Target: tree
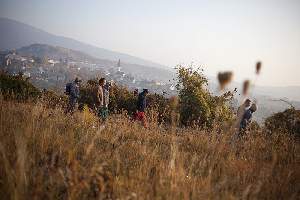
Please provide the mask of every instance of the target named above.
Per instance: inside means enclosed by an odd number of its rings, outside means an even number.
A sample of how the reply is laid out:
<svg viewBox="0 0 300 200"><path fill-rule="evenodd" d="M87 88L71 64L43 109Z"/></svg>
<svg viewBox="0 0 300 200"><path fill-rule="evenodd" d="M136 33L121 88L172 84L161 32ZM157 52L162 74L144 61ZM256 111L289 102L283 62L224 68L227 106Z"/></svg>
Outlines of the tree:
<svg viewBox="0 0 300 200"><path fill-rule="evenodd" d="M178 82L176 86L179 93L179 103L180 121L182 125L187 126L192 126L196 125L202 128L212 128L215 121L226 121L232 118L232 112L227 103L229 101L233 98L233 92L227 92L221 96L214 96L208 91L207 87L208 83L207 79L199 69L195 70L191 68L185 68L181 66L177 68L177 72Z"/></svg>
<svg viewBox="0 0 300 200"><path fill-rule="evenodd" d="M5 73L4 72L0 72L0 91L5 100L10 100L12 99L20 101L35 100L39 97L40 93L40 91L29 82L28 79L23 77L21 73L17 76L13 76Z"/></svg>

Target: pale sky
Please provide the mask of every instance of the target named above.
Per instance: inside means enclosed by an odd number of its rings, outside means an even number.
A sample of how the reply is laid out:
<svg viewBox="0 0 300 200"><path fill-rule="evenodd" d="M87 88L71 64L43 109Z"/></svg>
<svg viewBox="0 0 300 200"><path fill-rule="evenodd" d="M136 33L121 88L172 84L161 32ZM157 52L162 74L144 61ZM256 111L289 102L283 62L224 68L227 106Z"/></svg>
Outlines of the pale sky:
<svg viewBox="0 0 300 200"><path fill-rule="evenodd" d="M73 38L99 47L117 51L140 57L149 60L171 67L181 63L189 64L193 62L204 66L205 74L215 76L219 71L232 70L235 74L235 80L240 81L246 78L254 78L254 67L257 60L261 60L263 64L262 73L257 82L259 85L278 86L300 85L300 0L174 0L30 0L0 0L0 16L16 20L33 26L54 34Z"/></svg>

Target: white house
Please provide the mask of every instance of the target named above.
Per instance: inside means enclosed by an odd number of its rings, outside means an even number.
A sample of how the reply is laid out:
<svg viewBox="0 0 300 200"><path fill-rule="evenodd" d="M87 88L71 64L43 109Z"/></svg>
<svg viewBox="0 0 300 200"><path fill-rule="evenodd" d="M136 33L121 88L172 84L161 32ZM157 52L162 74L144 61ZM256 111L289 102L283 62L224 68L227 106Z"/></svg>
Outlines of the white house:
<svg viewBox="0 0 300 200"><path fill-rule="evenodd" d="M51 59L48 59L48 63L53 66L56 64L61 63L59 61Z"/></svg>

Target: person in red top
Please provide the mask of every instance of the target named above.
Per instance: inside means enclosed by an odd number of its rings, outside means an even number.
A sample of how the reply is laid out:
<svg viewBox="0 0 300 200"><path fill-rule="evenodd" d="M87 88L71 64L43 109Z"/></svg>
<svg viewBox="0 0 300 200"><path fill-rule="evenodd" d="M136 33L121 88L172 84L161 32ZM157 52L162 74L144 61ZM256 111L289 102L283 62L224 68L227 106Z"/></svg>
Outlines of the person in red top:
<svg viewBox="0 0 300 200"><path fill-rule="evenodd" d="M145 114L145 110L147 106L147 103L146 98L149 92L148 93L148 89L144 89L143 92L140 93L138 97L137 106L137 110L134 116L134 120L141 121L144 127L147 128L148 126Z"/></svg>

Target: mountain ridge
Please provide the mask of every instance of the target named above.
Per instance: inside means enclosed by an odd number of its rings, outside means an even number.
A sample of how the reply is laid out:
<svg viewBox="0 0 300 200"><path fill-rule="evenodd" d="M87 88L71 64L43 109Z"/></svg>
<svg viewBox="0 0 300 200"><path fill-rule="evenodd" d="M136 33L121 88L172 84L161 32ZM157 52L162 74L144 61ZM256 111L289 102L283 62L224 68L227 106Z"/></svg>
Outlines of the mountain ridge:
<svg viewBox="0 0 300 200"><path fill-rule="evenodd" d="M102 59L96 58L84 52L79 51L58 46L54 46L46 44L32 44L28 46L25 46L15 50L18 55L28 57L36 57L41 58L45 57L50 59L59 60L64 60L80 62L86 63L91 68L97 68L108 69L112 67L117 66L117 60L111 61L113 60ZM158 68L140 65L136 64L132 64L121 62L121 66L123 71L128 74L134 75L138 79L152 80L159 81L167 82L169 80L173 78L173 72L167 69L162 68Z"/></svg>
<svg viewBox="0 0 300 200"><path fill-rule="evenodd" d="M0 17L0 30L1 34L0 43L0 49L7 50L13 49L17 49L22 47L37 43L43 44L47 44L53 46L61 46L66 48L75 50L80 51L92 56L100 59L115 60L121 59L123 61L132 64L144 65L146 66L160 68L167 68L160 64L134 56L128 54L110 50L105 49L70 38L49 33L41 29L35 27L12 19Z"/></svg>

